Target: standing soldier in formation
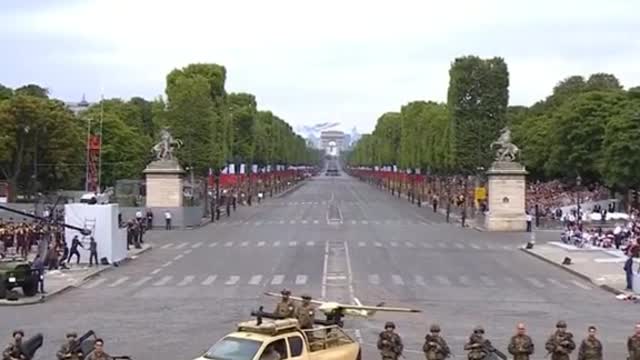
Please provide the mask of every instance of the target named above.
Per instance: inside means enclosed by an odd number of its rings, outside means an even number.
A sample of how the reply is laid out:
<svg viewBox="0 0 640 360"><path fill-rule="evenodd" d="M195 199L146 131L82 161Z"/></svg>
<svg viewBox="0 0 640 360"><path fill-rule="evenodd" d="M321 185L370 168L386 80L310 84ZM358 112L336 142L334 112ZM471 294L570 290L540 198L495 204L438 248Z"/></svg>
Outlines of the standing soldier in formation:
<svg viewBox="0 0 640 360"><path fill-rule="evenodd" d="M297 307L295 313L300 325L300 329L312 329L314 324L315 316L315 310L313 306L310 301L311 301L311 296L307 295L302 295L303 302L302 302L301 306Z"/></svg>
<svg viewBox="0 0 640 360"><path fill-rule="evenodd" d="M441 330L439 325L433 324L430 328L431 334L427 334L425 337L425 342L423 346L423 351L427 360L443 360L451 355L450 350L446 342L440 335Z"/></svg>
<svg viewBox="0 0 640 360"><path fill-rule="evenodd" d="M635 331L634 335L633 335L628 338L627 345L629 355L627 360L640 360L640 322L635 327Z"/></svg>
<svg viewBox="0 0 640 360"><path fill-rule="evenodd" d="M80 345L76 343L77 336L76 332L66 333L66 338L67 342L63 344L60 349L57 353L57 360L79 360L83 359L83 355L81 349L73 352L71 351L75 346Z"/></svg>
<svg viewBox="0 0 640 360"><path fill-rule="evenodd" d="M403 344L401 338L398 334L394 332L395 326L394 322L387 322L385 325L385 330L379 334L379 339L377 343L377 347L381 352L382 360L396 360L402 355L403 349Z"/></svg>
<svg viewBox="0 0 640 360"><path fill-rule="evenodd" d="M571 332L566 331L567 325L565 321L559 321L556 326L557 330L549 338L546 343L545 347L551 356L551 360L570 360L569 354L574 350L576 346Z"/></svg>
<svg viewBox="0 0 640 360"><path fill-rule="evenodd" d="M11 343L5 348L2 354L3 356L3 360L23 360L27 359L27 355L22 351L22 339L24 336L24 332L21 330L14 330L12 335L13 339Z"/></svg>
<svg viewBox="0 0 640 360"><path fill-rule="evenodd" d="M289 297L291 292L285 289L281 291L282 296L282 300L276 305L275 312L274 310L275 315L285 318L295 318L296 311L296 307L293 301Z"/></svg>
<svg viewBox="0 0 640 360"><path fill-rule="evenodd" d="M596 327L592 325L588 329L588 335L586 339L584 339L580 345L579 350L578 360L603 360L603 348L601 343L596 337Z"/></svg>
<svg viewBox="0 0 640 360"><path fill-rule="evenodd" d="M468 343L464 345L464 350L469 350L468 357L469 360L480 360L487 359L489 353L487 349L484 345L488 340L484 339L484 329L480 326L474 327L473 333L470 337Z"/></svg>
<svg viewBox="0 0 640 360"><path fill-rule="evenodd" d="M534 345L531 338L526 334L526 329L524 323L519 323L517 326L517 333L511 339L508 348L509 353L513 355L513 360L529 360L529 358L534 352Z"/></svg>

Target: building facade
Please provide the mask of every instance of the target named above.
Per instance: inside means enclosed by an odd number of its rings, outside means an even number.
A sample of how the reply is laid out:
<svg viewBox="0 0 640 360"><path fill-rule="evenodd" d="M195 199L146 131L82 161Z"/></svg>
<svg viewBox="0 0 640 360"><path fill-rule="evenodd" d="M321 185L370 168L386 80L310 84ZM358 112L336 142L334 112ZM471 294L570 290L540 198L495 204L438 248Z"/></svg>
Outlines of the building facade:
<svg viewBox="0 0 640 360"><path fill-rule="evenodd" d="M325 151L325 153L330 155L337 156L340 150L344 149L345 143L345 136L344 132L340 131L332 130L327 131L322 131L320 137L321 148Z"/></svg>

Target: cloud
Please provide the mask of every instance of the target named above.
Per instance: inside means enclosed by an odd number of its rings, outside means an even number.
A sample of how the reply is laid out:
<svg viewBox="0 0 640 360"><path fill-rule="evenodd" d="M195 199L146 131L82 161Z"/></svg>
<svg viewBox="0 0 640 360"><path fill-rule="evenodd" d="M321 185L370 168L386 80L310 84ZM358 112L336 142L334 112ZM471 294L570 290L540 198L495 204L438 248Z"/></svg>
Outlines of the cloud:
<svg viewBox="0 0 640 360"><path fill-rule="evenodd" d="M507 62L511 76L511 100L513 104L530 104L548 95L556 82L570 75L605 71L615 73L626 86L640 85L640 73L633 61L640 56L640 35L636 18L640 5L630 1L540 1L528 3L496 0L476 1L341 1L305 2L290 0L258 1L241 0L231 1L189 0L176 1L142 0L95 0L58 3L40 2L48 6L5 5L0 17L0 44L9 51L0 64L4 68L22 67L4 80L13 84L25 82L25 78L50 86L55 96L76 99L83 92L103 87L108 95L124 97L139 95L150 97L164 92L164 78L171 69L195 62L213 62L225 65L228 70L227 90L255 93L262 109L270 109L294 125L340 120L346 130L356 124L360 130L371 130L380 114L396 110L409 101L420 99L442 101L446 99L449 63L457 56L475 54L485 57L502 56Z"/></svg>

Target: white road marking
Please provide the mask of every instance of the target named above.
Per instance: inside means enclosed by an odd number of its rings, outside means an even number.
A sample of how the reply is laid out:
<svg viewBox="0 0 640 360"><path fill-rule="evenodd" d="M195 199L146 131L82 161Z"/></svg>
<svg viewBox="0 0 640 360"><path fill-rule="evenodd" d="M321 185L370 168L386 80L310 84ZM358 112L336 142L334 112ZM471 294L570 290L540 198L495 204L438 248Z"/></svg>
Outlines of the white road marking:
<svg viewBox="0 0 640 360"><path fill-rule="evenodd" d="M302 224L306 224L309 222L306 220L302 220Z"/></svg>
<svg viewBox="0 0 640 360"><path fill-rule="evenodd" d="M125 276L108 285L108 287L115 287L125 282L130 278L126 276Z"/></svg>
<svg viewBox="0 0 640 360"><path fill-rule="evenodd" d="M307 281L307 276L305 275L297 275L296 279L295 281L296 285L302 285L306 283Z"/></svg>
<svg viewBox="0 0 640 360"><path fill-rule="evenodd" d="M413 243L409 242L405 242L405 245L410 248L414 248L415 247Z"/></svg>
<svg viewBox="0 0 640 360"><path fill-rule="evenodd" d="M159 268L154 270L151 272L151 275L155 275L161 271L163 269Z"/></svg>
<svg viewBox="0 0 640 360"><path fill-rule="evenodd" d="M262 279L262 275L253 275L250 280L249 283L251 285L258 285L260 284Z"/></svg>
<svg viewBox="0 0 640 360"><path fill-rule="evenodd" d="M306 245L309 246L313 246L316 244L312 241L307 241Z"/></svg>
<svg viewBox="0 0 640 360"><path fill-rule="evenodd" d="M376 285L379 285L380 281L379 275L375 274L370 274L369 276L368 274L368 279L369 283Z"/></svg>
<svg viewBox="0 0 640 360"><path fill-rule="evenodd" d="M225 247L231 247L233 244L234 243L230 241L226 243L225 242Z"/></svg>
<svg viewBox="0 0 640 360"><path fill-rule="evenodd" d="M510 283L514 283L515 281L513 278L509 277L505 277L505 281L509 282Z"/></svg>
<svg viewBox="0 0 640 360"><path fill-rule="evenodd" d="M368 221L364 220L360 223L367 225L365 224L368 224Z"/></svg>
<svg viewBox="0 0 640 360"><path fill-rule="evenodd" d="M183 257L185 256L182 254L180 254L174 257L174 260L178 260L182 258Z"/></svg>
<svg viewBox="0 0 640 360"><path fill-rule="evenodd" d="M494 286L497 284L493 280L486 276L480 276L481 280L488 286Z"/></svg>
<svg viewBox="0 0 640 360"><path fill-rule="evenodd" d="M207 286L212 284L217 279L217 275L210 275L212 276L208 276L201 284Z"/></svg>
<svg viewBox="0 0 640 360"><path fill-rule="evenodd" d="M392 275L392 281L397 285L404 285L404 282L401 276L399 275Z"/></svg>
<svg viewBox="0 0 640 360"><path fill-rule="evenodd" d="M278 247L280 245L280 241L275 241L273 245L274 247Z"/></svg>
<svg viewBox="0 0 640 360"><path fill-rule="evenodd" d="M173 261L169 261L165 263L160 267L164 267L162 268L166 267L171 266L169 265L173 264Z"/></svg>
<svg viewBox="0 0 640 360"><path fill-rule="evenodd" d="M447 246L447 244L443 242L439 242L441 243L438 243L438 246L441 248L446 248Z"/></svg>
<svg viewBox="0 0 640 360"><path fill-rule="evenodd" d="M382 243L378 242L375 242L375 246L378 247L382 247L383 246Z"/></svg>
<svg viewBox="0 0 640 360"><path fill-rule="evenodd" d="M262 221L258 221L257 222L256 221L254 225L256 226L259 226L263 224L263 222Z"/></svg>
<svg viewBox="0 0 640 360"><path fill-rule="evenodd" d="M534 278L530 277L525 278L533 285L536 287L541 288L543 288L545 285L538 280Z"/></svg>
<svg viewBox="0 0 640 360"><path fill-rule="evenodd" d="M295 247L297 243L296 241L291 241L290 243L289 241L289 246L291 247Z"/></svg>
<svg viewBox="0 0 640 360"><path fill-rule="evenodd" d="M434 277L438 280L438 282L444 285L451 285L451 283L446 277L442 276L438 276Z"/></svg>
<svg viewBox="0 0 640 360"><path fill-rule="evenodd" d="M183 280L179 283L178 282L177 286L185 286L192 282L195 278L195 276L191 275L187 275L189 276L185 276Z"/></svg>
<svg viewBox="0 0 640 360"><path fill-rule="evenodd" d="M398 245L398 243L396 242L392 242L394 241L390 242L390 245L393 247L397 247Z"/></svg>
<svg viewBox="0 0 640 360"><path fill-rule="evenodd" d="M202 246L203 244L203 242L199 242L193 245L192 246L193 249L196 249Z"/></svg>
<svg viewBox="0 0 640 360"><path fill-rule="evenodd" d="M147 282L151 280L153 278L150 276L146 276L135 282L131 284L131 287L137 287L142 285Z"/></svg>
<svg viewBox="0 0 640 360"><path fill-rule="evenodd" d="M82 288L89 289L93 288L107 281L109 279L105 278L101 278L89 283L82 286Z"/></svg>
<svg viewBox="0 0 640 360"><path fill-rule="evenodd" d="M463 249L464 247L464 245L460 243L456 243L455 246L455 247L459 249Z"/></svg>
<svg viewBox="0 0 640 360"><path fill-rule="evenodd" d="M279 285L283 283L284 279L284 275L275 275L272 280L271 283L273 285Z"/></svg>
<svg viewBox="0 0 640 360"><path fill-rule="evenodd" d="M426 286L426 284L424 280L423 276L419 275L415 275L415 281L418 285L425 286Z"/></svg>
<svg viewBox="0 0 640 360"><path fill-rule="evenodd" d="M329 243L327 240L325 243L325 250L323 262L322 284L321 285L321 297L322 299L326 299L327 276L328 265L329 247Z"/></svg>
<svg viewBox="0 0 640 360"><path fill-rule="evenodd" d="M217 246L219 244L216 242L212 242L214 243L209 244L209 248L210 247L212 248Z"/></svg>
<svg viewBox="0 0 640 360"><path fill-rule="evenodd" d="M290 220L289 222L290 224L294 224L297 222L294 220Z"/></svg>
<svg viewBox="0 0 640 360"><path fill-rule="evenodd" d="M426 243L426 242L422 244L424 248L430 249L434 247L429 243Z"/></svg>
<svg viewBox="0 0 640 360"><path fill-rule="evenodd" d="M479 250L480 248L479 246L475 244L471 244L470 246L474 249Z"/></svg>
<svg viewBox="0 0 640 360"><path fill-rule="evenodd" d="M154 283L153 286L162 286L167 284L173 277L174 276L165 276L160 280Z"/></svg>
<svg viewBox="0 0 640 360"><path fill-rule="evenodd" d="M283 220L279 221L279 224L284 224L285 222L286 221Z"/></svg>
<svg viewBox="0 0 640 360"><path fill-rule="evenodd" d="M361 241L359 243L358 241L358 246L361 247L367 246L366 245L366 243Z"/></svg>
<svg viewBox="0 0 640 360"><path fill-rule="evenodd" d="M566 289L569 287L555 279L551 278L547 278L547 282L548 281L558 287L565 289Z"/></svg>
<svg viewBox="0 0 640 360"><path fill-rule="evenodd" d="M315 224L319 224L319 220L314 220L313 223Z"/></svg>
<svg viewBox="0 0 640 360"><path fill-rule="evenodd" d="M228 280L225 283L225 285L234 285L239 281L240 277L238 276L232 275L234 276L230 276Z"/></svg>
<svg viewBox="0 0 640 360"><path fill-rule="evenodd" d="M192 249L188 249L184 251L183 254L188 254L192 253L193 250Z"/></svg>
<svg viewBox="0 0 640 360"><path fill-rule="evenodd" d="M353 225L357 224L357 221L356 220L352 220L351 222Z"/></svg>
<svg viewBox="0 0 640 360"><path fill-rule="evenodd" d="M185 242L181 244L176 247L175 249L181 249L187 246L188 246L189 243L187 242Z"/></svg>
<svg viewBox="0 0 640 360"><path fill-rule="evenodd" d="M592 288L579 281L575 280L571 280L572 283L581 288L585 290L592 290Z"/></svg>
<svg viewBox="0 0 640 360"><path fill-rule="evenodd" d="M265 242L263 241L259 241L261 242L258 242L257 246L259 247L263 247L265 244Z"/></svg>
<svg viewBox="0 0 640 360"><path fill-rule="evenodd" d="M466 276L459 276L459 282L465 285L470 285L470 279Z"/></svg>
<svg viewBox="0 0 640 360"><path fill-rule="evenodd" d="M379 225L380 223L380 222L376 220L375 222L374 220L374 224Z"/></svg>
<svg viewBox="0 0 640 360"><path fill-rule="evenodd" d="M241 247L247 247L249 243L248 241L245 241L241 243Z"/></svg>
<svg viewBox="0 0 640 360"><path fill-rule="evenodd" d="M174 243L169 243L164 245L160 248L162 249L166 249L172 246L173 244Z"/></svg>

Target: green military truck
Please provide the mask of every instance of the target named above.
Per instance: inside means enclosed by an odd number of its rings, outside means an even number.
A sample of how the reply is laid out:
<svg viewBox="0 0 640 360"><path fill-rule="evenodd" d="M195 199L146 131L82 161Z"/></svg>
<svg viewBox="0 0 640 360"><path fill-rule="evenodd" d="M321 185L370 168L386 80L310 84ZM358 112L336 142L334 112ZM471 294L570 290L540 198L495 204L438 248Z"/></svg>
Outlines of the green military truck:
<svg viewBox="0 0 640 360"><path fill-rule="evenodd" d="M39 278L39 273L35 270L31 269L31 263L20 258L14 258L12 259L4 259L0 260L0 299L6 299L8 292L16 288L22 288L23 295L29 297L36 296Z"/></svg>

